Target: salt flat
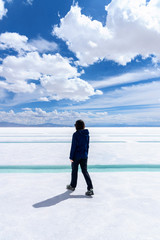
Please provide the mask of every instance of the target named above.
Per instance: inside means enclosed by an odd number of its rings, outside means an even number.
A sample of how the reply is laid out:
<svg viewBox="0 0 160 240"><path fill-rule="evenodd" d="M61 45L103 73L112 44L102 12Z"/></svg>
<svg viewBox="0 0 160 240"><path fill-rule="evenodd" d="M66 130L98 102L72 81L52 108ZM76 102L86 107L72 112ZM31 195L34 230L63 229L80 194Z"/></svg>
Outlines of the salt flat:
<svg viewBox="0 0 160 240"><path fill-rule="evenodd" d="M92 197L85 197L86 184L80 171L76 191L72 192L65 189L66 184L70 183L70 172L52 173L47 173L47 169L45 173L0 173L0 240L66 240L70 239L83 240L99 240L103 239L112 240L160 240L160 172L90 172L91 177L93 182L95 195ZM0 128L0 165L70 165L69 154L71 139L74 128ZM89 128L91 138L88 163L90 165L99 164L160 164L160 128Z"/></svg>
<svg viewBox="0 0 160 240"><path fill-rule="evenodd" d="M81 239L95 240L99 239L122 240L159 240L160 232L160 186L160 173L126 172L120 173L91 173L95 191L94 197L87 197L83 194L86 190L86 185L81 173L79 173L78 185L76 190L73 192L65 190L65 185L69 183L70 173L38 174L1 174L0 183L1 194L0 201L0 239L3 240L47 240Z"/></svg>
<svg viewBox="0 0 160 240"><path fill-rule="evenodd" d="M0 128L0 165L64 165L69 164L69 154L71 143L72 133L76 130L73 128ZM98 164L160 164L160 128L89 128L90 134L89 164L93 165Z"/></svg>

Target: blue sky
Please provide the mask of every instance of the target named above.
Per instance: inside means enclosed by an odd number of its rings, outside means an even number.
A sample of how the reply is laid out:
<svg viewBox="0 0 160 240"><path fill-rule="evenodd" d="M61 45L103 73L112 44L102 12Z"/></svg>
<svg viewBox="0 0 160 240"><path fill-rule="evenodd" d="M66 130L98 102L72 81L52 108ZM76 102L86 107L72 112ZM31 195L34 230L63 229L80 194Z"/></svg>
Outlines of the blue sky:
<svg viewBox="0 0 160 240"><path fill-rule="evenodd" d="M23 0L0 0L0 122L10 122L30 124L53 123L72 125L75 120L80 118L85 120L88 126L118 126L122 125L155 126L160 125L160 70L159 66L160 58L160 51L159 47L160 37L160 6L157 0L146 1L142 0L127 0L123 1L117 0L108 1L100 0L79 1Z"/></svg>

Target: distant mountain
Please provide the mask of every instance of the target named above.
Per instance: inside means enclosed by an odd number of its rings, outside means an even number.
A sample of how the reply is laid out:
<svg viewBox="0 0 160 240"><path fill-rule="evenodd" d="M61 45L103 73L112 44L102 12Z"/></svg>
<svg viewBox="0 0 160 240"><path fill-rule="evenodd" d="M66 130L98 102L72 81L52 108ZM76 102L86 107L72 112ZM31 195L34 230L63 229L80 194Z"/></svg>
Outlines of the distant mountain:
<svg viewBox="0 0 160 240"><path fill-rule="evenodd" d="M6 122L0 122L0 127L70 127L69 125L57 124L48 123L42 124L32 125L34 124L30 125L20 124L16 123Z"/></svg>

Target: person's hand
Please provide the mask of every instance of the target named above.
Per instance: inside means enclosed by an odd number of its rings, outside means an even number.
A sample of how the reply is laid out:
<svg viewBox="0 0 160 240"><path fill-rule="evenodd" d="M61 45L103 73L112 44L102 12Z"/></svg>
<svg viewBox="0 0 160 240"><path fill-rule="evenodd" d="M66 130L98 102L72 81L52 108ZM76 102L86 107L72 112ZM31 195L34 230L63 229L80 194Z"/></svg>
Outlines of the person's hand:
<svg viewBox="0 0 160 240"><path fill-rule="evenodd" d="M75 162L74 161L70 159L71 162Z"/></svg>

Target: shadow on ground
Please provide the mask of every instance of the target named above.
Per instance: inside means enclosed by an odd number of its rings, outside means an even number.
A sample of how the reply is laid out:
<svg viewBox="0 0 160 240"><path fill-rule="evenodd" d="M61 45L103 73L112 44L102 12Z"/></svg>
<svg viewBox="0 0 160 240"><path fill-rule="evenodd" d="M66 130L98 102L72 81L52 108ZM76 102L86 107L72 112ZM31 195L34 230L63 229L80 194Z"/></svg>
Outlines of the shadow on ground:
<svg viewBox="0 0 160 240"><path fill-rule="evenodd" d="M69 195L73 192L69 190L68 190L63 193L53 197L45 200L38 203L36 203L33 205L32 205L34 208L49 207L57 204L61 202L70 198L92 198L92 196L78 195Z"/></svg>

